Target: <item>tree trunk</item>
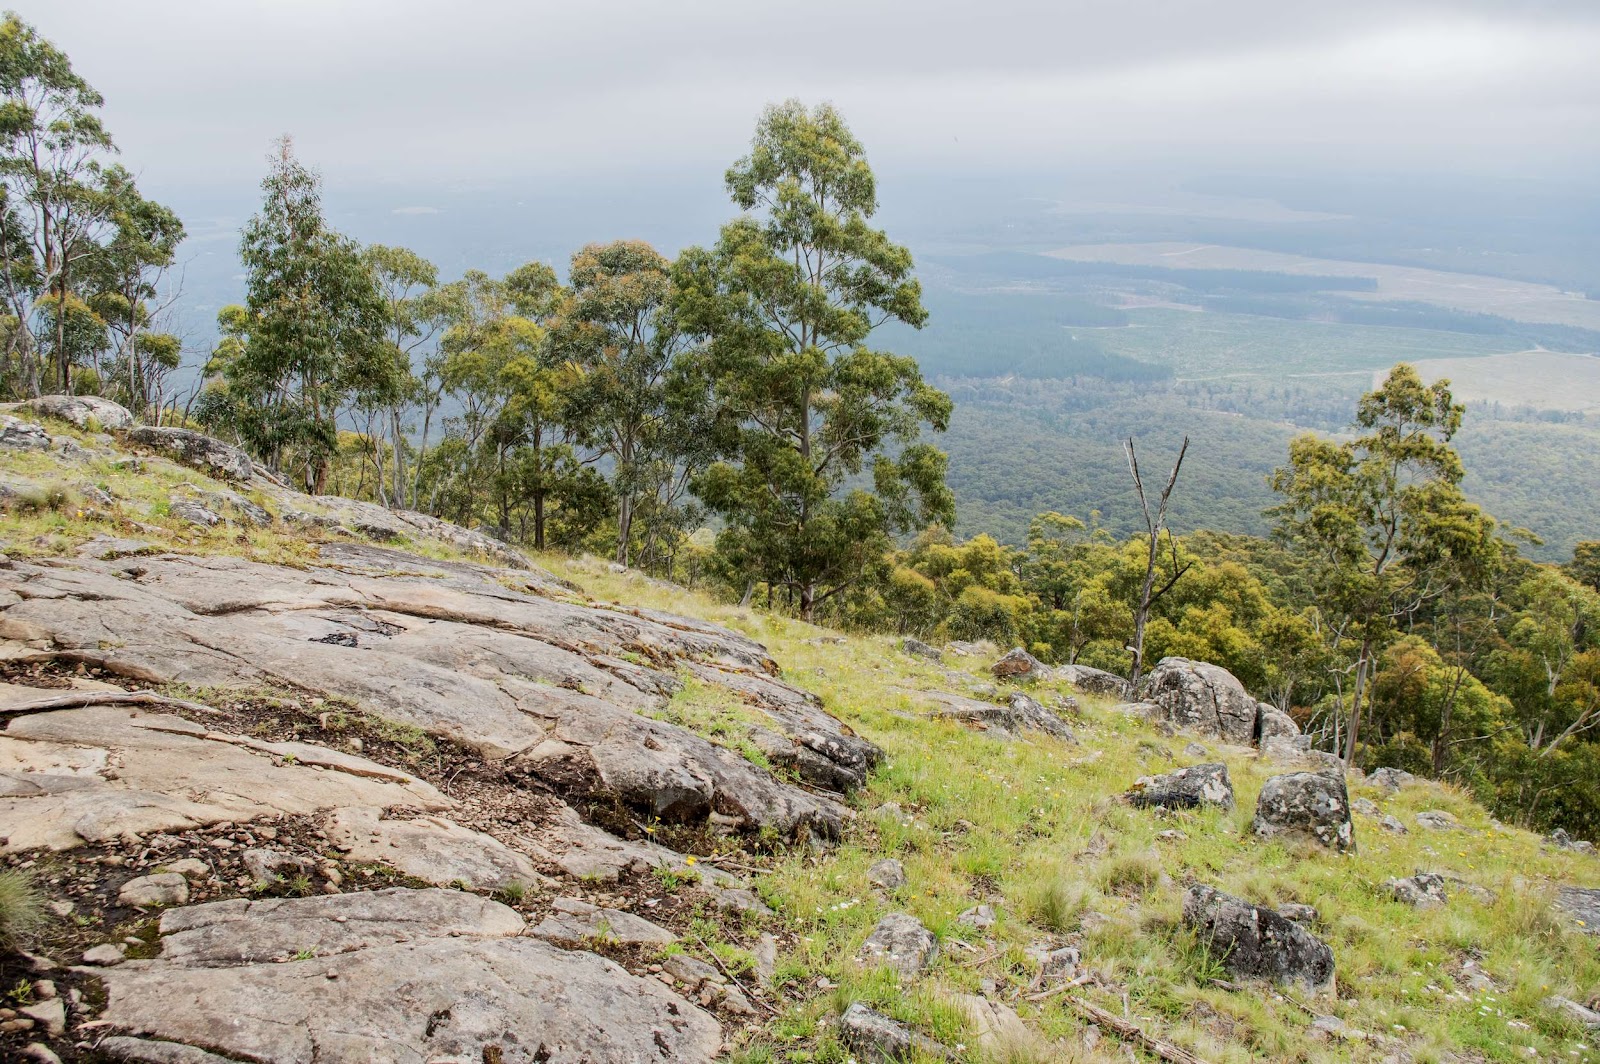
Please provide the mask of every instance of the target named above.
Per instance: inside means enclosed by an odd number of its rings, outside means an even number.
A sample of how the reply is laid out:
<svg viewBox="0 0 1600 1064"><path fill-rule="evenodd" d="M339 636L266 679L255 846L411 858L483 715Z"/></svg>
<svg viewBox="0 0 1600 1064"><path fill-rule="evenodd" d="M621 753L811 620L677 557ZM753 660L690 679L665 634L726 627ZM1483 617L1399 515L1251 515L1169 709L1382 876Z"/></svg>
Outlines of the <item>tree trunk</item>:
<svg viewBox="0 0 1600 1064"><path fill-rule="evenodd" d="M1368 674L1371 664L1370 659L1371 645L1369 639L1364 637L1358 661L1349 727L1345 740L1346 745L1344 758L1347 768L1353 766L1362 718L1362 705L1367 685Z"/></svg>

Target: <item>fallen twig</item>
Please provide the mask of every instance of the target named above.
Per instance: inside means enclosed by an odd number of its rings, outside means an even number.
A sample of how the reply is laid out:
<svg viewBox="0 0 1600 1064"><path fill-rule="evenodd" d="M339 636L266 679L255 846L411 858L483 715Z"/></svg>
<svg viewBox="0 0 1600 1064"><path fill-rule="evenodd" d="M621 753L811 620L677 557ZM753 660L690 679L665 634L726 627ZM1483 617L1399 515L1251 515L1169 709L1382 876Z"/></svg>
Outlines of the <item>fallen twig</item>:
<svg viewBox="0 0 1600 1064"><path fill-rule="evenodd" d="M1089 971L1065 983L1061 984L1046 991L1024 995L1025 1000L1036 1002L1048 999L1069 990L1086 984L1094 980L1095 976Z"/></svg>
<svg viewBox="0 0 1600 1064"><path fill-rule="evenodd" d="M779 1010L774 1006L765 1000L764 996L756 989L746 987L723 962L720 958L700 936L696 933L695 938L716 965L731 982L743 993L746 998L755 1002L765 1008L771 1014L775 1016L779 1014Z"/></svg>
<svg viewBox="0 0 1600 1064"><path fill-rule="evenodd" d="M0 706L0 717L9 717L56 710L108 704L159 706L218 716L222 711L202 704L173 698L148 691L107 691L75 690L66 693L23 703Z"/></svg>
<svg viewBox="0 0 1600 1064"><path fill-rule="evenodd" d="M1078 998L1066 998L1066 1004L1098 1026L1140 1046L1171 1064L1207 1064L1204 1060L1183 1048L1147 1033L1131 1021L1120 1018L1105 1010Z"/></svg>

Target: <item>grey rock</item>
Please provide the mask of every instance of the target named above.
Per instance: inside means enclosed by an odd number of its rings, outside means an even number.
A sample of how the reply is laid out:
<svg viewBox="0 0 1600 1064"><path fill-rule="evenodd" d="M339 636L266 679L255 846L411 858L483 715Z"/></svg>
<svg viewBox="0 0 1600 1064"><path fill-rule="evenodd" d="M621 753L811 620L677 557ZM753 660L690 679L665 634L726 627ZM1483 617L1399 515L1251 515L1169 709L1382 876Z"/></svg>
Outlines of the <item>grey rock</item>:
<svg viewBox="0 0 1600 1064"><path fill-rule="evenodd" d="M839 1020L842 1039L857 1053L868 1060L882 1062L908 1062L916 1055L945 1060L956 1059L950 1050L933 1040L859 1002L854 1002Z"/></svg>
<svg viewBox="0 0 1600 1064"><path fill-rule="evenodd" d="M1159 705L1166 720L1178 728L1189 728L1203 735L1215 736L1231 743L1248 746L1256 739L1260 706L1231 673L1219 666L1177 657L1168 657L1159 661L1142 683L1139 696L1142 700Z"/></svg>
<svg viewBox="0 0 1600 1064"><path fill-rule="evenodd" d="M107 967L123 963L126 959L122 948L114 944L103 944L91 948L82 955L83 963L90 965Z"/></svg>
<svg viewBox="0 0 1600 1064"><path fill-rule="evenodd" d="M778 945L776 937L770 933L765 933L760 936L752 950L755 964L754 973L758 984L764 987L770 987L774 979L778 957Z"/></svg>
<svg viewBox="0 0 1600 1064"><path fill-rule="evenodd" d="M174 1042L158 1041L122 1036L110 1036L99 1041L95 1048L110 1059L138 1064L238 1064L234 1060L190 1046Z"/></svg>
<svg viewBox="0 0 1600 1064"><path fill-rule="evenodd" d="M100 430L120 430L133 425L133 416L127 409L114 402L95 396L47 395L23 403L23 408L39 415L52 417L69 422L79 429L88 429L92 423L98 423Z"/></svg>
<svg viewBox="0 0 1600 1064"><path fill-rule="evenodd" d="M675 934L627 911L601 908L577 898L558 898L552 904L552 911L543 921L528 930L529 935L569 949L585 949L598 942L626 945L666 945L678 940Z"/></svg>
<svg viewBox="0 0 1600 1064"><path fill-rule="evenodd" d="M0 448L39 450L47 450L51 445L51 438L42 426L7 415L0 415Z"/></svg>
<svg viewBox="0 0 1600 1064"><path fill-rule="evenodd" d="M62 1064L61 1058L44 1043L34 1042L25 1046L22 1051L22 1058L37 1064Z"/></svg>
<svg viewBox="0 0 1600 1064"><path fill-rule="evenodd" d="M1392 834L1401 835L1408 834L1408 830L1404 824L1398 818L1388 814L1384 814L1380 820L1380 825L1382 829Z"/></svg>
<svg viewBox="0 0 1600 1064"><path fill-rule="evenodd" d="M42 1028L49 1037L58 1037L65 1032L66 1024L65 1003L59 998L53 998L18 1006L17 1011L23 1016L33 1020L38 1028Z"/></svg>
<svg viewBox="0 0 1600 1064"><path fill-rule="evenodd" d="M979 1051L986 1059L1009 1060L1024 1060L1037 1059L1043 1045L1012 1008L981 995L955 994L951 998L965 1013Z"/></svg>
<svg viewBox="0 0 1600 1064"><path fill-rule="evenodd" d="M166 872L131 879L120 888L118 898L120 904L141 908L148 907L182 905L187 902L189 893L188 883L183 875L173 872Z"/></svg>
<svg viewBox="0 0 1600 1064"><path fill-rule="evenodd" d="M1199 885L1189 888L1183 903L1183 922L1208 943L1213 955L1221 958L1225 968L1237 977L1268 980L1280 983L1299 983L1315 991L1331 989L1335 978L1334 958L1330 947L1290 919L1207 886Z"/></svg>
<svg viewBox="0 0 1600 1064"><path fill-rule="evenodd" d="M1392 878L1382 883L1382 889L1397 901L1419 908L1439 908L1447 904L1452 893L1464 893L1485 904L1492 903L1495 897L1493 892L1447 873L1419 872L1408 878Z"/></svg>
<svg viewBox="0 0 1600 1064"><path fill-rule="evenodd" d="M664 959L661 966L666 973L687 984L691 989L696 989L705 981L719 984L726 983L726 979L719 970L707 963L685 953L674 953Z"/></svg>
<svg viewBox="0 0 1600 1064"><path fill-rule="evenodd" d="M1431 810L1418 813L1414 819L1419 826L1429 830L1439 831L1460 829L1461 825L1458 819L1453 815L1443 810Z"/></svg>
<svg viewBox="0 0 1600 1064"><path fill-rule="evenodd" d="M127 435L129 440L215 478L241 482L249 481L254 473L253 462L243 451L201 433L181 428L141 426L130 429Z"/></svg>
<svg viewBox="0 0 1600 1064"><path fill-rule="evenodd" d="M908 881L902 862L892 858L887 858L874 863L867 871L867 880L875 886L892 891L904 886Z"/></svg>
<svg viewBox="0 0 1600 1064"><path fill-rule="evenodd" d="M1590 935L1600 934L1600 888L1588 888L1569 886L1557 887L1555 906L1570 919L1575 929Z"/></svg>
<svg viewBox="0 0 1600 1064"><path fill-rule="evenodd" d="M721 888L713 886L706 888L717 906L722 911L746 916L765 917L773 915L773 910L762 901L754 892L740 888Z"/></svg>
<svg viewBox="0 0 1600 1064"><path fill-rule="evenodd" d="M1395 793L1403 787L1415 782L1416 778L1412 773L1392 767L1385 767L1374 770L1367 778L1367 782L1382 789L1391 794Z"/></svg>
<svg viewBox="0 0 1600 1064"><path fill-rule="evenodd" d="M181 496L173 496L169 498L168 511L171 516L198 526L208 528L217 526L223 522L223 517L197 500Z"/></svg>
<svg viewBox="0 0 1600 1064"><path fill-rule="evenodd" d="M1140 778L1126 796L1129 802L1140 807L1164 807L1168 809L1187 809L1209 807L1231 810L1235 804L1235 796L1225 763L1215 762L1191 766L1158 776Z"/></svg>
<svg viewBox="0 0 1600 1064"><path fill-rule="evenodd" d="M1381 810L1374 801L1364 797L1357 797L1351 801L1352 811L1366 816L1375 817L1381 816Z"/></svg>
<svg viewBox="0 0 1600 1064"><path fill-rule="evenodd" d="M1341 774L1300 772L1270 777L1260 792L1252 828L1256 835L1264 838L1303 837L1340 851L1350 851L1356 848L1346 785Z"/></svg>
<svg viewBox="0 0 1600 1064"><path fill-rule="evenodd" d="M1574 839L1563 828L1556 828L1548 837L1548 841L1554 848L1582 854L1594 854L1596 850L1594 843L1584 840Z"/></svg>
<svg viewBox="0 0 1600 1064"><path fill-rule="evenodd" d="M1125 702L1132 694L1131 686L1125 678L1103 670L1081 665L1063 665L1056 668L1055 673L1081 693L1115 698Z"/></svg>
<svg viewBox="0 0 1600 1064"><path fill-rule="evenodd" d="M901 640L900 647L906 654L934 661L941 661L943 656L940 650L924 642L908 636Z"/></svg>
<svg viewBox="0 0 1600 1064"><path fill-rule="evenodd" d="M316 1060L472 1061L497 1057L507 1063L630 1064L648 1060L710 1062L721 1050L721 1030L716 1021L654 979L640 979L593 953L571 952L520 934L523 921L507 907L459 891L396 891L275 902L225 902L195 908L233 916L163 938L163 956L102 971L109 999L102 1017L115 1029L138 1032L152 1040L199 1048L225 1058L303 1064ZM167 956L173 939L199 930L212 931L215 947L201 958ZM183 923L195 910L169 910L162 922ZM313 960L293 960L307 950L316 954Z"/></svg>
<svg viewBox="0 0 1600 1064"><path fill-rule="evenodd" d="M272 514L261 506L236 492L223 489L206 493L204 497L206 504L215 511L229 511L250 524L260 527L270 526L273 521Z"/></svg>
<svg viewBox="0 0 1600 1064"><path fill-rule="evenodd" d="M1575 1021L1591 1031L1600 1030L1600 1013L1568 998L1558 995L1554 995L1545 999L1543 1003L1546 1007L1558 1012Z"/></svg>
<svg viewBox="0 0 1600 1064"><path fill-rule="evenodd" d="M1017 647L1007 653L992 665L990 671L996 678L1003 679L1029 681L1050 679L1053 675L1053 671L1021 647Z"/></svg>
<svg viewBox="0 0 1600 1064"><path fill-rule="evenodd" d="M211 873L211 866L204 861L194 858L185 858L165 864L161 870L180 874L190 880L208 877Z"/></svg>
<svg viewBox="0 0 1600 1064"><path fill-rule="evenodd" d="M932 697L939 706L936 715L969 723L989 732L997 738L1009 738L1022 731L1038 731L1064 741L1076 741L1072 729L1059 716L1025 693L1013 691L1007 697L1004 705L946 693L936 693Z"/></svg>
<svg viewBox="0 0 1600 1064"><path fill-rule="evenodd" d="M900 913L892 913L883 917L863 944L857 955L858 962L869 965L882 964L894 969L904 978L914 977L932 965L937 958L939 950L936 936L913 917Z"/></svg>
<svg viewBox="0 0 1600 1064"><path fill-rule="evenodd" d="M1299 727L1289 715L1264 703L1259 704L1256 739L1259 745L1264 746L1275 740L1295 740L1303 738Z"/></svg>
<svg viewBox="0 0 1600 1064"><path fill-rule="evenodd" d="M1193 758L1203 758L1209 756L1209 751L1202 745L1196 742L1191 741L1186 744L1183 751L1185 756Z"/></svg>
<svg viewBox="0 0 1600 1064"><path fill-rule="evenodd" d="M554 885L528 859L492 837L458 825L437 815L409 819L384 819L380 808L344 808L333 814L327 825L329 840L357 861L382 863L437 886L462 884L471 889L493 891Z"/></svg>
<svg viewBox="0 0 1600 1064"><path fill-rule="evenodd" d="M958 915L957 922L961 925L979 930L985 930L996 924L997 916L995 909L987 904L981 904L964 911Z"/></svg>
<svg viewBox="0 0 1600 1064"><path fill-rule="evenodd" d="M1042 950L1035 954L1040 964L1040 978L1048 980L1064 980L1072 977L1081 963L1081 953L1079 948L1069 946Z"/></svg>
<svg viewBox="0 0 1600 1064"><path fill-rule="evenodd" d="M279 850L264 848L248 848L241 855L242 863L255 884L265 885L285 882L301 875L307 875L316 869L318 862L313 858L302 855L292 855Z"/></svg>

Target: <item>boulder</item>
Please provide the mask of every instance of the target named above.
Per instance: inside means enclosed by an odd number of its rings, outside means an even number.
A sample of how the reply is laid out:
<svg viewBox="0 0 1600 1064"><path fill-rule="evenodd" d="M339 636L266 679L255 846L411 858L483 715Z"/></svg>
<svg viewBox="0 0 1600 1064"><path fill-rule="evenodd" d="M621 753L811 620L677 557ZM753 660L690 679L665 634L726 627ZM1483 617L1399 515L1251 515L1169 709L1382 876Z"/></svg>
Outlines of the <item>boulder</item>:
<svg viewBox="0 0 1600 1064"><path fill-rule="evenodd" d="M932 696L939 706L936 715L962 721L980 728L999 738L1010 738L1022 731L1038 731L1067 742L1076 741L1071 727L1056 714L1023 692L1012 691L1003 705L947 693L937 693Z"/></svg>
<svg viewBox="0 0 1600 1064"><path fill-rule="evenodd" d="M68 422L85 431L95 424L101 431L120 430L130 427L134 421L132 414L118 403L96 396L47 395L23 403L22 408L39 415L51 417Z"/></svg>
<svg viewBox="0 0 1600 1064"><path fill-rule="evenodd" d="M1133 694L1131 686L1125 678L1103 670L1081 665L1063 665L1056 668L1055 673L1083 694L1112 697L1124 702Z"/></svg>
<svg viewBox="0 0 1600 1064"><path fill-rule="evenodd" d="M1257 739L1261 706L1231 673L1219 666L1177 657L1167 657L1158 662L1141 684L1139 698L1161 706L1165 717L1172 725L1241 745L1249 745Z"/></svg>
<svg viewBox="0 0 1600 1064"><path fill-rule="evenodd" d="M1594 854L1597 850L1592 842L1573 838L1563 829L1558 827L1548 836L1547 840L1550 845L1558 849L1583 854Z"/></svg>
<svg viewBox="0 0 1600 1064"><path fill-rule="evenodd" d="M1416 778L1413 774L1397 768L1386 767L1374 770L1367 778L1367 782L1391 794L1395 793L1403 787L1415 782Z"/></svg>
<svg viewBox="0 0 1600 1064"><path fill-rule="evenodd" d="M1289 715L1275 708L1262 703L1258 703L1259 708L1256 739L1263 748L1271 741L1280 739L1293 740L1302 737L1300 728Z"/></svg>
<svg viewBox="0 0 1600 1064"><path fill-rule="evenodd" d="M382 863L437 886L462 884L471 889L493 891L554 885L534 868L532 861L489 836L466 828L436 815L411 819L384 819L380 808L367 807L338 810L327 824L328 839L356 861Z"/></svg>
<svg viewBox="0 0 1600 1064"><path fill-rule="evenodd" d="M51 438L42 426L7 415L0 415L0 448L31 450L48 450L52 442Z"/></svg>
<svg viewBox="0 0 1600 1064"><path fill-rule="evenodd" d="M1053 671L1021 647L1017 647L1007 653L992 665L990 671L997 678L1023 681L1044 680L1051 679Z"/></svg>
<svg viewBox="0 0 1600 1064"><path fill-rule="evenodd" d="M139 426L128 431L128 439L134 443L158 452L175 461L218 479L242 482L250 480L254 473L254 466L249 456L239 449L198 432L186 429L169 427Z"/></svg>
<svg viewBox="0 0 1600 1064"><path fill-rule="evenodd" d="M1447 873L1427 872L1418 872L1413 876L1405 878L1392 878L1382 883L1382 889L1397 901L1419 908L1439 908L1447 904L1452 892L1463 893L1485 904L1493 903L1495 896L1492 892Z"/></svg>
<svg viewBox="0 0 1600 1064"><path fill-rule="evenodd" d="M1295 922L1269 910L1201 884L1188 889L1183 904L1183 922L1195 932L1230 973L1239 978L1267 980L1282 984L1298 983L1314 991L1332 990L1336 976L1332 948Z"/></svg>
<svg viewBox="0 0 1600 1064"><path fill-rule="evenodd" d="M906 885L907 877L902 862L891 857L874 863L867 871L867 880L875 886L891 891Z"/></svg>
<svg viewBox="0 0 1600 1064"><path fill-rule="evenodd" d="M895 970L904 978L915 977L932 965L937 958L939 951L937 937L913 917L900 913L892 913L883 917L863 944L857 955L858 962L867 965L883 964Z"/></svg>
<svg viewBox="0 0 1600 1064"><path fill-rule="evenodd" d="M1252 827L1256 835L1264 838L1303 837L1340 851L1353 851L1355 847L1348 795L1342 775L1318 772L1300 772L1270 777L1261 790Z"/></svg>
<svg viewBox="0 0 1600 1064"><path fill-rule="evenodd" d="M173 496L169 498L168 513L173 517L204 528L215 527L223 522L223 518L200 501L182 496Z"/></svg>
<svg viewBox="0 0 1600 1064"><path fill-rule="evenodd" d="M1600 1013L1588 1007L1563 996L1555 995L1544 999L1543 1005L1578 1023L1591 1032L1600 1031Z"/></svg>
<svg viewBox="0 0 1600 1064"><path fill-rule="evenodd" d="M591 952L571 952L522 934L523 920L507 907L461 891L390 891L262 902L233 901L166 912L161 957L131 962L97 972L107 989L106 1025L146 1041L202 1049L223 1059L283 1062L436 1060L621 1064L652 1061L712 1062L723 1040L718 1022L655 979L639 978ZM191 947L174 953L175 939Z"/></svg>
<svg viewBox="0 0 1600 1064"><path fill-rule="evenodd" d="M1161 775L1140 778L1126 794L1128 802L1140 807L1164 807L1168 809L1187 809L1209 807L1231 810L1235 804L1234 792L1225 763L1217 762L1191 766Z"/></svg>
<svg viewBox="0 0 1600 1064"><path fill-rule="evenodd" d="M1043 1048L1041 1041L1027 1026L1013 1009L1004 1004L979 995L955 994L952 999L961 1008L973 1030L977 1048L987 1059L1002 1060L1036 1060Z"/></svg>
<svg viewBox="0 0 1600 1064"><path fill-rule="evenodd" d="M1415 821L1419 826L1429 830L1439 831L1460 829L1462 825L1454 815L1446 811L1438 810L1428 810L1416 814Z"/></svg>
<svg viewBox="0 0 1600 1064"><path fill-rule="evenodd" d="M859 1002L850 1004L840 1020L840 1033L846 1044L867 1060L877 1062L906 1062L918 1057L946 1060L958 1059L946 1047Z"/></svg>
<svg viewBox="0 0 1600 1064"><path fill-rule="evenodd" d="M924 642L908 636L902 639L900 643L901 649L909 655L935 661L941 661L943 656L940 650Z"/></svg>

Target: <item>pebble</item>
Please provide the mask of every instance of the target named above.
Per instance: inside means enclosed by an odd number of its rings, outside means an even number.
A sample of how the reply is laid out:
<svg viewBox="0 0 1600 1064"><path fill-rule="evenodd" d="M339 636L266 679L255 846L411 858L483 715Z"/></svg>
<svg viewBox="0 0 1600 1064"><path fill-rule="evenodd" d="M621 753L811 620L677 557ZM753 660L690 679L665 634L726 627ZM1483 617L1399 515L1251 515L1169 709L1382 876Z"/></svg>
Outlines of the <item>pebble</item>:
<svg viewBox="0 0 1600 1064"><path fill-rule="evenodd" d="M126 959L122 950L119 946L107 943L87 950L82 957L83 962L90 965L111 966L123 963Z"/></svg>

